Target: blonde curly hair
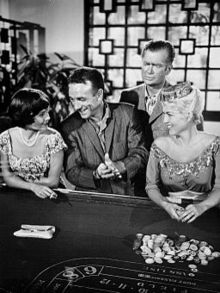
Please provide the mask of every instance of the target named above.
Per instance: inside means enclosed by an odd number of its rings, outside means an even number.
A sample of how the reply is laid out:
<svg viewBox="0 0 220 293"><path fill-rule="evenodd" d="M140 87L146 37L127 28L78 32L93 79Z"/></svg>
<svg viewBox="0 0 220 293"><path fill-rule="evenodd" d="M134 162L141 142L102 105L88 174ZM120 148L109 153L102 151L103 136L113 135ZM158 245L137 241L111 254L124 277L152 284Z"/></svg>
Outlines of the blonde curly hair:
<svg viewBox="0 0 220 293"><path fill-rule="evenodd" d="M168 104L172 104L176 111L177 111L184 114L191 113L192 115L193 122L196 124L200 124L203 120L202 111L203 113L204 105L204 98L200 90L194 86L193 86L188 82L183 82L176 85L166 88L161 91L161 97L162 105L164 106Z"/></svg>

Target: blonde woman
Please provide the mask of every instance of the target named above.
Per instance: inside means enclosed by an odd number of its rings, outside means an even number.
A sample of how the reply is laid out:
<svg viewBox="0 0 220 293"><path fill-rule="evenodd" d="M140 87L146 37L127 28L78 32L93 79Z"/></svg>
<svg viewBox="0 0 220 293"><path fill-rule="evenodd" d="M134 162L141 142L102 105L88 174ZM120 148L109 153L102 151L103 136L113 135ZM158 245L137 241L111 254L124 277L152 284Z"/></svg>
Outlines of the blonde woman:
<svg viewBox="0 0 220 293"><path fill-rule="evenodd" d="M33 191L35 195L41 198L54 198L56 195L52 188L57 187L59 183L63 162L64 152L66 146L60 134L52 128L48 127L50 106L48 98L46 94L39 90L23 88L15 93L9 107L9 113L13 121L13 127L0 134L0 149L3 179L8 186L12 187L25 189Z"/></svg>
<svg viewBox="0 0 220 293"><path fill-rule="evenodd" d="M164 122L167 126L169 130L169 136L157 138L152 145L146 175L146 191L151 199L157 204L166 210L169 215L176 220L189 223L193 221L202 214L209 209L220 204L220 138L217 136L198 131L196 125L201 122L204 103L200 91L186 82L174 86L167 88L162 91ZM187 203L183 209L182 205L183 202Z"/></svg>

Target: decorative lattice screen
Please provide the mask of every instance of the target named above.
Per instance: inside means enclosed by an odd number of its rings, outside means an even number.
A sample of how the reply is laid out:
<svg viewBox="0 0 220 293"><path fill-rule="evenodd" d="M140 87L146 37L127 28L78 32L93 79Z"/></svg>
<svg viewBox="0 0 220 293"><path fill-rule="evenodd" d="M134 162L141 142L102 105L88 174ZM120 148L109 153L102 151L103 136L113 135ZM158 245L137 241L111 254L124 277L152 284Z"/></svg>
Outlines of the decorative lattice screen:
<svg viewBox="0 0 220 293"><path fill-rule="evenodd" d="M174 44L177 55L174 64L174 69L169 78L171 82L176 82L188 80L201 89L205 97L205 120L220 121L220 2L209 0L85 0L85 61L86 65L92 66L100 69L103 73L106 81L111 89L110 98L114 101L118 100L119 93L122 89L133 86L141 81L141 62L140 51L146 41L150 39L166 39L170 41Z"/></svg>

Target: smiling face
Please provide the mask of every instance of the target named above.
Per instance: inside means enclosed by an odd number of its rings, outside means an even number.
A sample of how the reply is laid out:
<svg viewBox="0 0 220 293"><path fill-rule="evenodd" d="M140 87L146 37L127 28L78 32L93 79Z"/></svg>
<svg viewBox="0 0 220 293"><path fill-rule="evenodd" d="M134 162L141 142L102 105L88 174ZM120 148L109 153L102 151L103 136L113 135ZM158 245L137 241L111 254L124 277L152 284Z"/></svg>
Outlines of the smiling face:
<svg viewBox="0 0 220 293"><path fill-rule="evenodd" d="M80 116L84 119L92 118L96 118L98 119L103 116L102 115L103 94L103 90L102 89L96 90L93 89L92 84L90 81L86 81L86 83L71 83L69 86L69 94L72 105L74 110L79 112Z"/></svg>
<svg viewBox="0 0 220 293"><path fill-rule="evenodd" d="M176 105L177 104L166 102L163 103L164 122L166 125L169 131L169 134L172 135L177 135L188 128L190 122L189 115L185 112L181 112Z"/></svg>
<svg viewBox="0 0 220 293"><path fill-rule="evenodd" d="M156 51L146 50L142 58L142 77L146 85L147 85L160 89L163 85L165 81L165 77L169 74L172 68L172 66L168 60L168 53L165 49L161 49Z"/></svg>
<svg viewBox="0 0 220 293"><path fill-rule="evenodd" d="M41 131L45 130L48 126L48 125L50 118L49 114L50 108L49 106L48 108L44 109L41 110L38 114L34 116L34 122L26 127L28 129L34 130L37 131Z"/></svg>

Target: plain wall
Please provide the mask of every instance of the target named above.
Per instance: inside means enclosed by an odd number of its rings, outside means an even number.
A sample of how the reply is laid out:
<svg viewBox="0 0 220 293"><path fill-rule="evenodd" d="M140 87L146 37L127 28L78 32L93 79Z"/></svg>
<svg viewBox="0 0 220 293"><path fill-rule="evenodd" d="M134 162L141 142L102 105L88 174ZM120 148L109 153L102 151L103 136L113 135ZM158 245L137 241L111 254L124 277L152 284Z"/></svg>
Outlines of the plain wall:
<svg viewBox="0 0 220 293"><path fill-rule="evenodd" d="M0 0L0 15L5 18L9 18L9 4L8 2L10 1L6 0Z"/></svg>
<svg viewBox="0 0 220 293"><path fill-rule="evenodd" d="M216 122L204 121L204 130L205 132L220 136L220 122Z"/></svg>
<svg viewBox="0 0 220 293"><path fill-rule="evenodd" d="M56 52L65 54L74 59L79 65L83 65L84 49L84 0L8 0L9 6L9 15L11 19L23 22L23 21L27 21L39 24L46 28L46 53L49 54ZM0 0L1 2L6 0Z"/></svg>

